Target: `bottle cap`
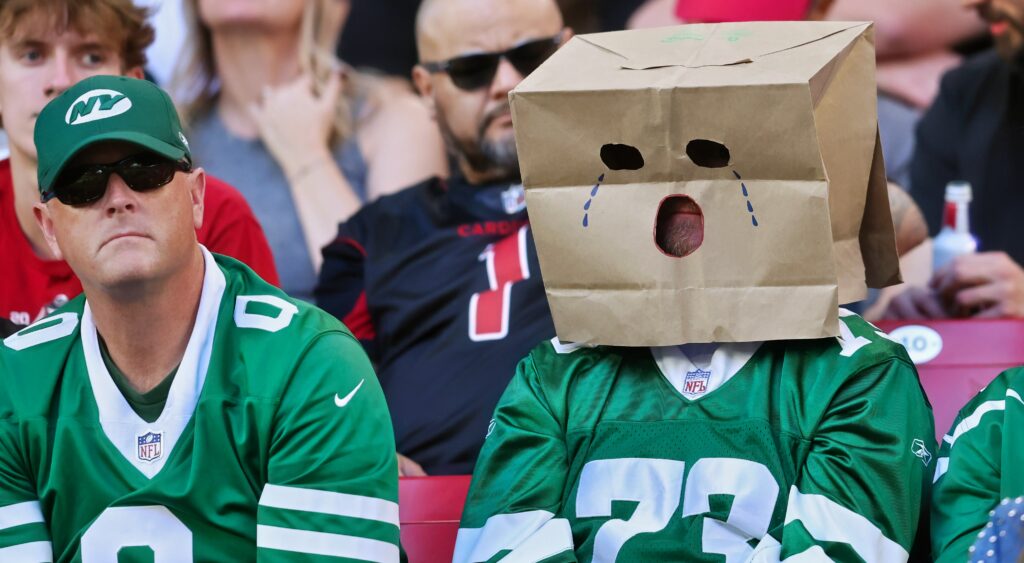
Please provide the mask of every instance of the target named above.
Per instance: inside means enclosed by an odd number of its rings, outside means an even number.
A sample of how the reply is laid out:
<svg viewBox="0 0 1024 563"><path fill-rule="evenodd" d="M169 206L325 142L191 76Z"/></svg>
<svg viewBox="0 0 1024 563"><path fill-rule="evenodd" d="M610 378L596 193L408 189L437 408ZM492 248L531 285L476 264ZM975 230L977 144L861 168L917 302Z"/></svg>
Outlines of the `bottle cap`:
<svg viewBox="0 0 1024 563"><path fill-rule="evenodd" d="M947 184L945 194L945 202L964 203L970 203L972 200L972 188L970 183L961 181L955 181Z"/></svg>

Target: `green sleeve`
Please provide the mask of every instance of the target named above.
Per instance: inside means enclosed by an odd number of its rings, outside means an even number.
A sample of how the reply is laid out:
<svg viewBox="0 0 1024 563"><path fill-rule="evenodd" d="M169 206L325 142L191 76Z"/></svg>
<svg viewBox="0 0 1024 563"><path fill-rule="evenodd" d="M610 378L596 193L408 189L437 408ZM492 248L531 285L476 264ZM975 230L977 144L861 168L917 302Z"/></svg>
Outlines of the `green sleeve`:
<svg viewBox="0 0 1024 563"><path fill-rule="evenodd" d="M944 436L936 472L932 504L932 544L933 554L939 562L955 561L959 563L968 559L968 550L977 539L977 535L989 520L989 513L1001 499L1003 454L1003 427L1012 428L1024 421L1024 403L1019 392L1021 384L1013 385L1014 381L1024 381L1024 370L1016 369L1001 374L961 410L948 433Z"/></svg>
<svg viewBox="0 0 1024 563"><path fill-rule="evenodd" d="M9 421L1 421L0 426L0 561L52 561L52 547L50 535L33 482L25 468L24 460L16 445L17 426Z"/></svg>
<svg viewBox="0 0 1024 563"><path fill-rule="evenodd" d="M392 425L381 387L361 346L349 333L331 332L316 338L304 353L280 399L269 450L267 482L260 498L257 516L258 560L262 562L311 561L400 561L397 492L398 473Z"/></svg>
<svg viewBox="0 0 1024 563"><path fill-rule="evenodd" d="M920 386L915 369L903 360L894 359L877 366L864 369L846 380L834 395L811 440L810 451L789 492L784 523L763 539L756 550L755 561L801 560L866 561L892 562L907 561L916 537L935 462L934 430L931 409Z"/></svg>
<svg viewBox="0 0 1024 563"><path fill-rule="evenodd" d="M518 364L516 373L499 402L480 456L476 465L457 540L453 563L496 561L508 556L518 561L551 562L576 561L569 521L559 517L568 468L564 431L541 391L532 357L527 357Z"/></svg>

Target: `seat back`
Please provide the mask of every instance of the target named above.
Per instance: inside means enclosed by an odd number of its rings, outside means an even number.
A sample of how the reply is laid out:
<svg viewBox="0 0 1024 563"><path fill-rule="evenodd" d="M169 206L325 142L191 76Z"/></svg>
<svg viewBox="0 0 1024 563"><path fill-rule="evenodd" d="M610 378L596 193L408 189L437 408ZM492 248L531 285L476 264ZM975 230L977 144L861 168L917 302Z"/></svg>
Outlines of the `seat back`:
<svg viewBox="0 0 1024 563"><path fill-rule="evenodd" d="M917 366L923 387L933 407L938 441L949 431L958 411L975 395L1002 371L1009 368L1024 365L1024 320L1001 319L993 320L891 321L877 323L880 328L905 346Z"/></svg>
<svg viewBox="0 0 1024 563"><path fill-rule="evenodd" d="M402 545L410 563L446 563L452 560L459 523L472 476L459 476L404 477L399 480L399 501Z"/></svg>

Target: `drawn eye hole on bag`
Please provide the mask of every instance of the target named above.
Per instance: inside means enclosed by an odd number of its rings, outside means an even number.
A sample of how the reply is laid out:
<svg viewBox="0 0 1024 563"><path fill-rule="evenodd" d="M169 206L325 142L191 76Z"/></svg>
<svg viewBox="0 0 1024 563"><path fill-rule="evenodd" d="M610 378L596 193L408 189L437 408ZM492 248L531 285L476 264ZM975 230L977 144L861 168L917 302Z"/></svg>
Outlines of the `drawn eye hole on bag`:
<svg viewBox="0 0 1024 563"><path fill-rule="evenodd" d="M680 258L689 256L701 246L704 238L704 216L699 204L690 196L683 194L665 196L658 205L653 229L655 246L666 256ZM685 148L685 154L695 165L705 168L723 168L729 166L731 157L728 147L722 143L705 139L695 139L688 142ZM610 171L628 170L635 171L644 168L644 159L640 150L628 144L608 143L601 147L600 158ZM750 213L752 226L756 228L758 224L748 190L739 173L733 170L743 196L745 212ZM583 206L583 228L589 227L589 213L606 174L601 174Z"/></svg>

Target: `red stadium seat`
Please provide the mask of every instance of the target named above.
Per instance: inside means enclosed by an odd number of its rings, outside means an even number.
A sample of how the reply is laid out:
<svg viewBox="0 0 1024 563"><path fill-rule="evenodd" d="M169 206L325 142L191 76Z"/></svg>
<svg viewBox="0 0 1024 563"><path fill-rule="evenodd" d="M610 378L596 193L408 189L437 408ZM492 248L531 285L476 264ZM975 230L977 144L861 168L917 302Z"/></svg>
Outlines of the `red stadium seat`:
<svg viewBox="0 0 1024 563"><path fill-rule="evenodd" d="M408 557L409 563L446 563L452 560L459 523L472 476L407 477L399 479L399 501L402 545Z"/></svg>
<svg viewBox="0 0 1024 563"><path fill-rule="evenodd" d="M879 322L877 326L906 346L915 362L925 391L932 405L935 418L937 438L941 441L942 436L948 432L960 408L1004 369L1024 365L1024 320L1002 319L998 320L972 320Z"/></svg>

